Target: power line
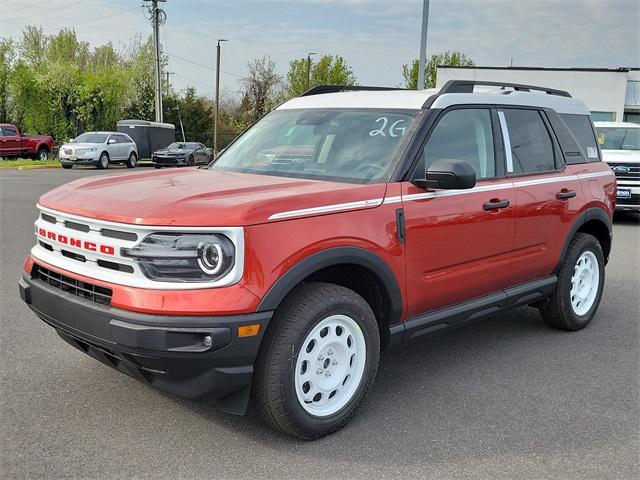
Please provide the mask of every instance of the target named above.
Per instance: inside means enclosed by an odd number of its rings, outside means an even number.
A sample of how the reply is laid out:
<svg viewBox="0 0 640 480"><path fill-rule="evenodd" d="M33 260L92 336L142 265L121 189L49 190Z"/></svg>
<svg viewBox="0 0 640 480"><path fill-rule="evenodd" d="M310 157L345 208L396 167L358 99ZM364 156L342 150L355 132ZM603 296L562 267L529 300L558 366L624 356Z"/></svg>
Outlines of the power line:
<svg viewBox="0 0 640 480"><path fill-rule="evenodd" d="M39 11L38 13L32 13L25 16L9 18L5 18L2 20L9 21L13 21L22 20L35 17L41 17L51 13L60 11L61 8L65 8L81 3L86 0L77 0L77 1L60 6L54 9L50 10ZM50 1L46 2L41 3L50 3ZM29 9L32 7L28 7ZM22 9L23 11L26 9Z"/></svg>
<svg viewBox="0 0 640 480"><path fill-rule="evenodd" d="M140 6L136 6L131 8L130 8L114 13L110 15L103 16L85 21L83 22L77 23L70 25L64 25L57 27L53 27L51 30L57 31L68 28L70 29L74 29L79 26L81 26L98 21L101 21L107 18L109 18L140 8Z"/></svg>
<svg viewBox="0 0 640 480"><path fill-rule="evenodd" d="M3 14L12 13L20 11L24 11L25 9L29 9L46 3L50 3L50 0L46 0L44 1L29 5L24 5L17 9L4 12L3 13Z"/></svg>
<svg viewBox="0 0 640 480"><path fill-rule="evenodd" d="M216 69L214 67L202 64L192 60L173 54L171 54L167 52L167 55L178 59L201 67L215 72ZM245 78L241 75L240 75L222 70L220 70L221 73L238 78Z"/></svg>

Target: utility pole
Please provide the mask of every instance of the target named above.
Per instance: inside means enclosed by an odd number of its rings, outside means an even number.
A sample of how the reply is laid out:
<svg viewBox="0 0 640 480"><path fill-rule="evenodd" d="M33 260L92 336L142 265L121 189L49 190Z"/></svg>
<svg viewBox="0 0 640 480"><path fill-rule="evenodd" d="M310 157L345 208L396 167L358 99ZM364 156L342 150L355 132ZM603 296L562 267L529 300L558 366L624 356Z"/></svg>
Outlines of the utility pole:
<svg viewBox="0 0 640 480"><path fill-rule="evenodd" d="M425 88L425 70L426 54L427 32L428 24L429 4L429 0L423 0L422 28L421 33L420 55L419 60L419 65L418 78L417 89L420 90Z"/></svg>
<svg viewBox="0 0 640 480"><path fill-rule="evenodd" d="M219 92L220 74L220 70L221 42L228 41L225 39L217 39L216 55L216 87L215 94L214 117L214 157L217 153L217 131L219 111Z"/></svg>
<svg viewBox="0 0 640 480"><path fill-rule="evenodd" d="M311 55L315 55L317 53L313 52L311 52L307 54L306 77L306 86L305 90L309 90L310 88L310 83L311 63Z"/></svg>
<svg viewBox="0 0 640 480"><path fill-rule="evenodd" d="M166 23L166 12L158 7L158 2L165 2L168 0L144 0L144 2L152 2L148 9L151 17L151 21L153 29L153 38L155 49L155 71L156 81L155 104L155 118L156 122L163 122L162 101L162 82L161 59L161 54L159 29L160 25Z"/></svg>
<svg viewBox="0 0 640 480"><path fill-rule="evenodd" d="M177 97L176 101L176 105L181 132L183 140L183 142L187 142L186 141L183 125L181 118L180 108L179 105L180 101L180 97ZM167 96L170 92L170 83L169 76L174 74L176 72L171 72L168 71L164 72L166 76L166 86L165 84Z"/></svg>

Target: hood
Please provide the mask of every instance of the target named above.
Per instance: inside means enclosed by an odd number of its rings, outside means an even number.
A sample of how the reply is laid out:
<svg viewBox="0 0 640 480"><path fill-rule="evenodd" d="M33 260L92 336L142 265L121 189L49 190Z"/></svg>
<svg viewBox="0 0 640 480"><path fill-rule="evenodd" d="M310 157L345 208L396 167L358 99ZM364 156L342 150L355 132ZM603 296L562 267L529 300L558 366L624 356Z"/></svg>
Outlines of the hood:
<svg viewBox="0 0 640 480"><path fill-rule="evenodd" d="M126 174L118 174L80 179L54 189L40 198L40 205L59 211L102 220L141 225L176 226L238 226L265 223L271 215L288 211L383 198L387 184L359 185L201 169L187 168L186 169Z"/></svg>
<svg viewBox="0 0 640 480"><path fill-rule="evenodd" d="M636 150L602 150L602 154L604 162L613 163L640 163L640 151Z"/></svg>

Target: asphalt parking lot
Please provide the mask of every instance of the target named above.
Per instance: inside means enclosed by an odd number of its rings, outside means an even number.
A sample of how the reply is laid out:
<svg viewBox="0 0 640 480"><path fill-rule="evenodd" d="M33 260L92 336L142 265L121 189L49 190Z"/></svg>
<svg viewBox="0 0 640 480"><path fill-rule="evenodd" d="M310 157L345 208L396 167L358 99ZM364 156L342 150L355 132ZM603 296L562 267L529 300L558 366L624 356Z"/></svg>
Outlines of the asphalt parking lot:
<svg viewBox="0 0 640 480"><path fill-rule="evenodd" d="M383 356L375 387L354 421L340 432L310 444L286 438L265 426L253 412L243 418L224 414L211 405L178 400L142 384L107 367L67 345L20 301L16 284L24 257L32 245L36 198L52 187L83 176L105 174L91 169L60 170L0 170L0 264L2 273L0 295L1 446L0 478L323 478L474 478L572 478L640 478L640 227L636 215L616 216L613 255L607 270L606 290L597 317L587 329L572 334L546 328L535 309L524 308L416 342L407 348ZM126 169L113 169L108 172L129 173Z"/></svg>

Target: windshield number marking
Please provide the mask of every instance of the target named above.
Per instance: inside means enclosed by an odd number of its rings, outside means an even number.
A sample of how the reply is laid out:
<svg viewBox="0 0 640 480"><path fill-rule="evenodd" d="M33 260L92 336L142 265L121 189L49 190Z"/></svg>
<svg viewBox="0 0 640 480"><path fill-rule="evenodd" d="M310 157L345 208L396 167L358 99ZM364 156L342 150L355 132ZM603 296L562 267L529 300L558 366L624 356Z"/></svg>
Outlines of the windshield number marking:
<svg viewBox="0 0 640 480"><path fill-rule="evenodd" d="M406 132L406 127L397 126L405 121L401 119L396 121L392 123L388 130L389 137L394 137L403 136ZM376 119L375 123L382 122L380 128L374 129L369 132L369 136L386 136L385 131L390 120L386 117L381 117Z"/></svg>

